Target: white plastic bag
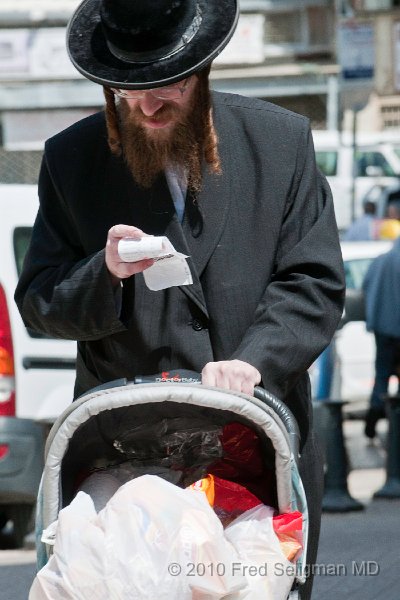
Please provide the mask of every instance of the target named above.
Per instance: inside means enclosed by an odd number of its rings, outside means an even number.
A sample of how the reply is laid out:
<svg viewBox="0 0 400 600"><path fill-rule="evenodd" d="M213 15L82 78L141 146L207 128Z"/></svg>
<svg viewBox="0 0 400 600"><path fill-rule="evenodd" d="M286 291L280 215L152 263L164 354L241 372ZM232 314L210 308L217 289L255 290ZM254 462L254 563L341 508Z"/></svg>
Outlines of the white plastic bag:
<svg viewBox="0 0 400 600"><path fill-rule="evenodd" d="M125 484L117 491L102 510L97 514L90 496L80 491L71 504L60 512L53 554L45 567L38 573L30 591L29 600L136 600L218 600L246 585L245 577L232 573L230 566L237 558L234 549L224 536L222 525L209 505L205 495L182 489L156 476L144 475ZM221 571L209 565L227 565Z"/></svg>
<svg viewBox="0 0 400 600"><path fill-rule="evenodd" d="M225 536L232 544L236 550L238 557L238 561L234 566L233 571L244 575L247 580L246 588L227 596L226 600L286 600L295 578L296 572L296 565L287 560L281 548L279 540L273 528L273 519L274 511L271 507L260 505L244 513L232 522L225 530Z"/></svg>
<svg viewBox="0 0 400 600"><path fill-rule="evenodd" d="M37 574L30 591L29 600L88 600L103 600L107 597L112 600L124 597L117 595L114 591L118 592L120 585L118 578L114 578L109 570L104 545L104 534L97 524L97 515L93 502L89 496L83 492L79 492L70 505L59 513L57 531L53 554L46 565Z"/></svg>

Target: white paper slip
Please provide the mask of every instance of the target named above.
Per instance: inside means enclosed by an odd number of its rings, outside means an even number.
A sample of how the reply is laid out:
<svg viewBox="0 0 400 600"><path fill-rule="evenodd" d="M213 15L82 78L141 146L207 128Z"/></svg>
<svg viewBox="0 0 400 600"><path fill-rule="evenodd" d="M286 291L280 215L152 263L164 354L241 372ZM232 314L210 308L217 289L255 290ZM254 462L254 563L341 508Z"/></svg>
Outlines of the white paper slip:
<svg viewBox="0 0 400 600"><path fill-rule="evenodd" d="M161 260L157 260L154 264L143 272L144 279L148 288L153 291L157 291L175 286L188 285L192 284L193 282L189 266L186 260L186 256L180 253L176 253Z"/></svg>
<svg viewBox="0 0 400 600"><path fill-rule="evenodd" d="M156 261L152 266L145 270L143 274L147 287L153 291L157 291L175 286L188 285L193 283L192 277L189 266L186 260L187 255L177 252L166 236L149 236L139 239L125 238L120 240L118 244L118 253L121 259L125 262L135 262L148 258L152 258Z"/></svg>
<svg viewBox="0 0 400 600"><path fill-rule="evenodd" d="M118 244L118 253L121 259L125 262L136 262L148 258L155 258L164 252L165 254L168 250L164 248L166 237L160 236L149 236L138 239L128 238L121 239Z"/></svg>

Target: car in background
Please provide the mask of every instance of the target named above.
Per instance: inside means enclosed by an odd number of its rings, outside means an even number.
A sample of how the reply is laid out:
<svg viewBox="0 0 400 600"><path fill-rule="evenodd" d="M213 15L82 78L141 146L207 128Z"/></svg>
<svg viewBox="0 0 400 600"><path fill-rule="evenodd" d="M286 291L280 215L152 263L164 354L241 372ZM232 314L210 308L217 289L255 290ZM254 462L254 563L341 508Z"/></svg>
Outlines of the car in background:
<svg viewBox="0 0 400 600"><path fill-rule="evenodd" d="M43 466L44 444L49 427L73 398L74 373L76 354L76 342L50 338L36 333L25 327L14 301L14 292L31 236L32 228L38 207L37 186L33 185L0 185L1 218L0 223L0 442L0 527L9 521L13 523L14 542L21 547L30 522Z"/></svg>
<svg viewBox="0 0 400 600"><path fill-rule="evenodd" d="M364 320L346 323L337 333L336 346L340 366L341 382L341 399L346 400L369 399L374 380L375 343L373 334L367 331ZM373 241L371 242L342 242L341 246L345 272L346 286L347 291L361 291L363 282L369 266L376 257L390 250L392 246L393 241Z"/></svg>
<svg viewBox="0 0 400 600"><path fill-rule="evenodd" d="M391 249L393 241L377 241L342 242L341 246L344 265L346 284L346 295L361 302L356 320L347 322L344 315L343 326L339 327L335 335L332 346L333 354L333 370L330 397L350 402L354 406L358 404L365 409L371 393L374 379L375 343L373 334L367 331L364 319L363 309L362 286L365 276L370 265L375 258ZM310 375L314 398L318 396L319 385L321 376L321 367L318 360L310 367ZM390 381L390 387L396 389L396 377Z"/></svg>

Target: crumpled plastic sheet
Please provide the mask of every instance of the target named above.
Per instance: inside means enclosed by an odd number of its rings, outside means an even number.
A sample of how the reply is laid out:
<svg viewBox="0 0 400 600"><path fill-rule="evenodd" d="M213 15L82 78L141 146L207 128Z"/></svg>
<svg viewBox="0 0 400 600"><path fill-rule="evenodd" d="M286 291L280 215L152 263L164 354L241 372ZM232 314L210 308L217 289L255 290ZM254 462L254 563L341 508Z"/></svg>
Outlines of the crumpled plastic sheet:
<svg viewBox="0 0 400 600"><path fill-rule="evenodd" d="M164 419L155 423L143 424L127 430L114 440L113 444L116 449L128 458L140 461L144 464L148 461L165 466L181 469L187 466L204 465L222 456L222 445L220 440L221 428L201 419L179 417L175 418Z"/></svg>
<svg viewBox="0 0 400 600"><path fill-rule="evenodd" d="M80 491L69 506L60 511L57 525L50 526L56 530L54 551L46 565L37 574L30 591L29 600L194 600L285 600L295 576L274 576L274 564L291 565L284 557L272 526L273 509L262 505L241 515L224 531L221 523L210 506L204 493L183 489L154 475L144 475L125 484L116 491L104 508L97 513L91 497ZM255 566L259 570L266 565L268 577L248 575L245 566Z"/></svg>

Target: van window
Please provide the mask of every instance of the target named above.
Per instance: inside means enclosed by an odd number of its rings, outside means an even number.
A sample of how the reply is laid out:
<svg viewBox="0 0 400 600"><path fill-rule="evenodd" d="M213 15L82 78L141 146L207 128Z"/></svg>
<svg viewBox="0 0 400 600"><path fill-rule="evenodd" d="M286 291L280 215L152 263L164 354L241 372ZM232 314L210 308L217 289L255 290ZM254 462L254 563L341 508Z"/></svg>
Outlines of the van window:
<svg viewBox="0 0 400 600"><path fill-rule="evenodd" d="M326 176L335 176L337 173L337 162L338 154L336 150L329 151L325 151L317 150L316 153L316 161L319 168Z"/></svg>
<svg viewBox="0 0 400 600"><path fill-rule="evenodd" d="M32 233L32 227L18 227L14 229L13 241L14 249L14 253L17 271L19 277L21 273L24 259L29 245Z"/></svg>
<svg viewBox="0 0 400 600"><path fill-rule="evenodd" d="M367 168L371 166L374 167L379 167L382 171L383 175L389 177L393 177L397 175L387 160L381 152L373 151L366 152L364 151L357 151L356 153L357 175L363 177L370 176L367 172Z"/></svg>
<svg viewBox="0 0 400 600"><path fill-rule="evenodd" d="M22 269L25 256L28 249L32 233L32 227L18 227L14 229L13 240L14 254L18 277L20 276ZM35 338L50 338L52 337L35 331L27 327L27 331L30 337Z"/></svg>

